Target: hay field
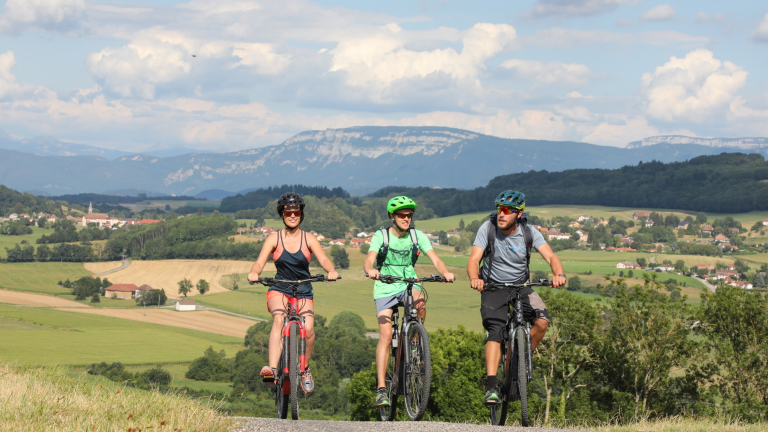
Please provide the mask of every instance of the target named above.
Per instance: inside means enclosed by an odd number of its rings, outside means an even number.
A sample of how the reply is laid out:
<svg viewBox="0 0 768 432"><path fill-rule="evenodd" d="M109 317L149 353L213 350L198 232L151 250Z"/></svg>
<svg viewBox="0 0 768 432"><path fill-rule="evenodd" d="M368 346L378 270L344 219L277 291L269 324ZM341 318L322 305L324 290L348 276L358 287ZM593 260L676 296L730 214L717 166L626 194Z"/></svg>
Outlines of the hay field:
<svg viewBox="0 0 768 432"><path fill-rule="evenodd" d="M22 305L42 307L73 308L88 308L87 305L72 301L52 296L5 290L0 290L0 303L4 303L18 305Z"/></svg>
<svg viewBox="0 0 768 432"><path fill-rule="evenodd" d="M85 269L95 274L97 274L118 268L122 265L122 261L115 261L111 262L104 262L84 263L83 266Z"/></svg>
<svg viewBox="0 0 768 432"><path fill-rule="evenodd" d="M0 263L0 289L37 292L56 295L70 293L69 289L58 286L58 281L68 279L72 281L91 274L79 263L60 263L56 262L36 263Z"/></svg>
<svg viewBox="0 0 768 432"><path fill-rule="evenodd" d="M253 262L247 261L223 260L162 260L160 261L132 261L128 268L108 275L109 280L113 283L132 283L138 285L147 284L157 289L164 289L168 298L178 298L178 281L187 278L195 284L201 279L208 281L211 287L210 294L229 291L220 283L224 275L245 273L249 272ZM275 272L274 264L267 264L265 272ZM195 288L187 296L193 296L200 295Z"/></svg>
<svg viewBox="0 0 768 432"><path fill-rule="evenodd" d="M125 309L88 308L75 311L78 312L142 322L183 328L234 337L244 337L248 328L256 323L255 321L210 311L178 312L173 310L153 308L141 309L143 308Z"/></svg>

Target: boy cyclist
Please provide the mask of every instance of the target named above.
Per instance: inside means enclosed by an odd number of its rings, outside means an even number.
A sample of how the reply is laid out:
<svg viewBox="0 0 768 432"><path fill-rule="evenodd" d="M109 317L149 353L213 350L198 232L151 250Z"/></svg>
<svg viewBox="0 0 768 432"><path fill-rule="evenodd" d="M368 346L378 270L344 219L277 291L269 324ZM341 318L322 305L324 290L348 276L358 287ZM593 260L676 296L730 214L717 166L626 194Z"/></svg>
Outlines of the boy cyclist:
<svg viewBox="0 0 768 432"><path fill-rule="evenodd" d="M378 280L379 274L408 278L416 277L414 265L419 253L427 255L440 274L449 281L454 280L454 275L447 270L442 260L436 255L429 241L422 232L411 228L414 213L417 208L416 203L408 197L399 196L391 199L387 206L388 217L394 222L392 227L378 231L373 235L367 257L364 263L364 270L371 279ZM386 393L385 376L389 358L389 349L392 337L392 307L405 302L407 284L400 282L387 284L377 280L374 285L374 298L380 331L380 335L376 352L377 376L377 393L375 403L376 407L386 407L390 405L390 401ZM412 289L414 304L420 317L423 321L426 316L425 300L420 290ZM386 243L386 256L377 259L379 252Z"/></svg>

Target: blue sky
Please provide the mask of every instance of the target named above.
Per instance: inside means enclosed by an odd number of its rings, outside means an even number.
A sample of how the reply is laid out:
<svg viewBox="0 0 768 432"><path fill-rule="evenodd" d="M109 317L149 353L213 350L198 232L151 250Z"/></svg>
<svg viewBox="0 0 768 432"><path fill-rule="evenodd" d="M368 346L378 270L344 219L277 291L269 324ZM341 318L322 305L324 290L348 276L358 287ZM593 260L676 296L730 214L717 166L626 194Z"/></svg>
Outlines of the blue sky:
<svg viewBox="0 0 768 432"><path fill-rule="evenodd" d="M601 0L466 1L440 0L372 2L326 1L195 0L191 1L6 0L0 11L0 134L19 139L39 136L130 151L183 147L224 151L278 144L299 131L365 125L450 126L503 137L581 141L617 147L653 135L672 134L712 137L768 136L768 2Z"/></svg>

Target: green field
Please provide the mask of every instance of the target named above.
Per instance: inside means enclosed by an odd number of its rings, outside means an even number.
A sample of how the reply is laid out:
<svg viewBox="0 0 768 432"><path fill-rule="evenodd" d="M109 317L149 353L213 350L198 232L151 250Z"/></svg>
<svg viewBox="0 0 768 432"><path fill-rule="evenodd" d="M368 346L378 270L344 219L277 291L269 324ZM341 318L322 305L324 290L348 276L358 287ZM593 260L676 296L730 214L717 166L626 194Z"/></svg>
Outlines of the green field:
<svg viewBox="0 0 768 432"><path fill-rule="evenodd" d="M57 286L59 280L64 280L68 278L72 281L91 274L85 269L81 263L0 263L0 289L36 292L56 295L69 293L71 291Z"/></svg>
<svg viewBox="0 0 768 432"><path fill-rule="evenodd" d="M189 368L190 364L161 364L161 366L171 374L173 386L182 387L188 387L192 389L228 393L232 392L232 383L224 382L215 382L199 381L191 379L187 379L185 375ZM125 369L133 373L146 371L156 365L145 365L143 366L130 366ZM202 357L202 351L197 357Z"/></svg>
<svg viewBox="0 0 768 432"><path fill-rule="evenodd" d="M36 227L31 227L34 232L31 234L18 236L10 235L0 235L0 258L7 258L7 253L6 248L11 249L17 244L21 244L22 241L25 241L36 248L37 247L36 240L43 236L52 234L55 230Z"/></svg>
<svg viewBox="0 0 768 432"><path fill-rule="evenodd" d="M99 316L41 308L0 306L0 360L12 362L17 361L24 364L45 364L84 365L94 362L120 362L128 364L185 363L201 356L209 345L218 351L223 349L230 355L241 349L242 339L191 330Z"/></svg>

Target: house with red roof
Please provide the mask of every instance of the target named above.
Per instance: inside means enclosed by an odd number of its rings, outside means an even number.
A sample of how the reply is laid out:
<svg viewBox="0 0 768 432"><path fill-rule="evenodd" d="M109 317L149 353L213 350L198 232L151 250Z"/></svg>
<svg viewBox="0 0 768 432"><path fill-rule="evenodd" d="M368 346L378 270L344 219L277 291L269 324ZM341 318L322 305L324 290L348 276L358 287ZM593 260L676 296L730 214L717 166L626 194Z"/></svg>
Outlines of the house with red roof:
<svg viewBox="0 0 768 432"><path fill-rule="evenodd" d="M110 298L119 299L131 299L140 298L145 290L144 287L152 288L147 285L143 285L141 288L134 284L114 284L109 287L105 288L105 296Z"/></svg>

